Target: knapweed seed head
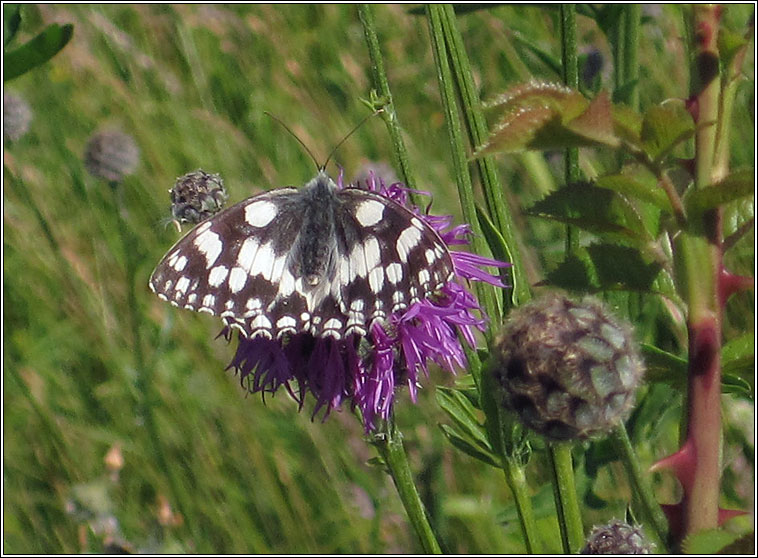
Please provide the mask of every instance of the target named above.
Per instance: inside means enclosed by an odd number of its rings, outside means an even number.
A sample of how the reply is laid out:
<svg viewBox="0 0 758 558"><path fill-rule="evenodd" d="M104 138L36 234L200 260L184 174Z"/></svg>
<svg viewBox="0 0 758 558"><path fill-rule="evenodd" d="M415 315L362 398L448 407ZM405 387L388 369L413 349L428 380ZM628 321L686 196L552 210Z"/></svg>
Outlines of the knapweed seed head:
<svg viewBox="0 0 758 558"><path fill-rule="evenodd" d="M186 223L196 224L210 217L222 209L228 198L221 176L217 174L210 174L199 169L196 171L188 173L176 179L174 186L169 191L172 206L171 207L173 217L179 223Z"/></svg>
<svg viewBox="0 0 758 558"><path fill-rule="evenodd" d="M614 519L608 524L594 527L587 539L585 545L579 553L583 554L610 555L652 554L655 546L645 538L640 527L632 526L622 521Z"/></svg>
<svg viewBox="0 0 758 558"><path fill-rule="evenodd" d="M560 294L548 294L513 311L496 340L494 374L500 389L503 406L516 412L525 425L552 440L584 439L606 434L625 418L633 406L635 393L643 374L643 362L633 337L631 327L612 316L602 303L589 297L577 303Z"/></svg>
<svg viewBox="0 0 758 558"><path fill-rule="evenodd" d="M14 93L5 92L3 95L3 134L5 139L12 141L16 141L26 134L29 128L32 117L32 112L30 107L26 101Z"/></svg>
<svg viewBox="0 0 758 558"><path fill-rule="evenodd" d="M116 130L105 130L95 133L89 140L84 152L84 163L89 173L96 177L112 182L121 182L125 176L133 173L139 162L139 149L135 141L131 136Z"/></svg>

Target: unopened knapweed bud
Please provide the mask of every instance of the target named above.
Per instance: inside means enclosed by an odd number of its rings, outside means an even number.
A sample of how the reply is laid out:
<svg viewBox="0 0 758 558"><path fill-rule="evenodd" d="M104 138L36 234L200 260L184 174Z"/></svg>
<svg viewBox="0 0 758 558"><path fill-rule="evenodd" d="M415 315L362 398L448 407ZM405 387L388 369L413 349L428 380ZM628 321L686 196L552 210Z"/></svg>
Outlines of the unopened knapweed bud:
<svg viewBox="0 0 758 558"><path fill-rule="evenodd" d="M612 554L616 555L639 554L651 554L655 546L645 538L640 527L635 527L619 520L612 520L609 524L594 527L587 539L585 545L579 553L584 554Z"/></svg>
<svg viewBox="0 0 758 558"><path fill-rule="evenodd" d="M3 93L3 132L4 138L11 141L15 141L19 139L28 131L32 116L32 112L27 102L23 99L12 93Z"/></svg>
<svg viewBox="0 0 758 558"><path fill-rule="evenodd" d="M585 439L607 433L626 417L634 402L635 391L643 375L643 362L633 338L631 327L611 315L599 301L588 297L577 303L560 294L550 294L535 300L513 311L496 341L494 375L500 387L502 405L516 412L528 427L552 440Z"/></svg>
<svg viewBox="0 0 758 558"><path fill-rule="evenodd" d="M94 134L90 139L85 149L84 160L85 167L93 176L113 182L120 182L125 176L134 172L139 161L139 149L135 141L131 136L115 130L106 130Z"/></svg>
<svg viewBox="0 0 758 558"><path fill-rule="evenodd" d="M172 205L171 209L174 219L179 223L187 222L196 224L210 217L222 209L228 198L222 179L219 174L210 174L200 169L177 178L173 188L169 190Z"/></svg>

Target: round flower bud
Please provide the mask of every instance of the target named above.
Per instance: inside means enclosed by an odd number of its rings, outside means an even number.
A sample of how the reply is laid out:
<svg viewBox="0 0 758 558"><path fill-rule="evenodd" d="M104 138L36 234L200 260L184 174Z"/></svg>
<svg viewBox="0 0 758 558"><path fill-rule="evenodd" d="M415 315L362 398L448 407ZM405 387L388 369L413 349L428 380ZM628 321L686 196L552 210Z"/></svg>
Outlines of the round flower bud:
<svg viewBox="0 0 758 558"><path fill-rule="evenodd" d="M634 527L619 520L613 520L606 525L598 526L593 529L580 553L585 554L610 554L617 555L640 554L653 554L654 545L645 538L640 527Z"/></svg>
<svg viewBox="0 0 758 558"><path fill-rule="evenodd" d="M32 112L27 102L21 98L11 93L4 93L3 98L3 132L4 138L11 141L15 141L19 139L28 131L32 116Z"/></svg>
<svg viewBox="0 0 758 558"><path fill-rule="evenodd" d="M210 217L222 209L228 198L222 179L219 174L209 174L200 169L194 172L189 173L177 178L173 188L169 190L172 214L177 222L181 223L186 222L196 224Z"/></svg>
<svg viewBox="0 0 758 558"><path fill-rule="evenodd" d="M131 174L136 168L139 161L139 150L135 141L131 136L118 131L100 131L90 138L85 150L84 159L85 166L92 176L114 182L119 182L127 175Z"/></svg>
<svg viewBox="0 0 758 558"><path fill-rule="evenodd" d="M585 439L607 433L626 417L634 402L634 395L643 374L643 363L633 338L631 327L614 318L599 301L588 297L578 303L558 294L551 294L535 300L513 311L496 341L494 375L500 387L502 405L516 412L528 427L552 440Z"/></svg>

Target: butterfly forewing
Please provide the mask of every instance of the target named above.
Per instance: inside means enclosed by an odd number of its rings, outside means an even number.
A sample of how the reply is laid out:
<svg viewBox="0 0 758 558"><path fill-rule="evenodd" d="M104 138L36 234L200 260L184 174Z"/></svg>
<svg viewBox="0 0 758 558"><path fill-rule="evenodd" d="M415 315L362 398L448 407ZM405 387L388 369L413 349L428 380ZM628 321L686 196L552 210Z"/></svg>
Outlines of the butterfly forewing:
<svg viewBox="0 0 758 558"><path fill-rule="evenodd" d="M318 336L341 338L352 333L365 335L374 321L383 320L437 291L453 277L453 265L445 243L422 219L398 204L376 193L356 188L337 189L333 181L323 172L301 189L283 188L252 197L220 213L196 227L175 245L158 265L150 280L150 286L160 297L176 306L221 316L230 325L250 336L278 337L286 333L306 332Z"/></svg>

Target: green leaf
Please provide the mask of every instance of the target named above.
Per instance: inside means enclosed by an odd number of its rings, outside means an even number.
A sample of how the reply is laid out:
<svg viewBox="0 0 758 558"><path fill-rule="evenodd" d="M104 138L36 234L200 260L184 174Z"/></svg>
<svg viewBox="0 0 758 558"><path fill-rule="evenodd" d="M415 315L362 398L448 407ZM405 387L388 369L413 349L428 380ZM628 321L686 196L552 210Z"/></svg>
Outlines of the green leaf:
<svg viewBox="0 0 758 558"><path fill-rule="evenodd" d="M739 377L748 382L754 381L755 364L754 355L754 333L750 332L731 340L723 346L721 355L722 365L722 370L724 374L730 374Z"/></svg>
<svg viewBox="0 0 758 558"><path fill-rule="evenodd" d="M661 269L661 265L656 262L647 262L637 249L616 244L604 243L596 243L586 247L595 268L600 287L604 289L621 289L648 292L652 290L653 283Z"/></svg>
<svg viewBox="0 0 758 558"><path fill-rule="evenodd" d="M651 204L669 213L672 212L668 198L663 190L659 187L655 178L651 176L649 180L644 180L644 176L633 176L626 174L617 174L602 176L597 178L594 183L598 187L615 191L619 193Z"/></svg>
<svg viewBox="0 0 758 558"><path fill-rule="evenodd" d="M475 208L480 226L484 235L493 257L498 260L505 262L512 261L509 249L504 239L482 207L476 203Z"/></svg>
<svg viewBox="0 0 758 558"><path fill-rule="evenodd" d="M534 204L526 213L533 216L548 218L576 226L593 233L611 235L622 240L645 243L651 240L639 214L629 201L615 192L583 182L566 185Z"/></svg>
<svg viewBox="0 0 758 558"><path fill-rule="evenodd" d="M538 283L538 286L543 285L551 285L574 291L585 292L597 290L599 286L591 260L585 250L578 250L561 263L553 270L547 273L545 280Z"/></svg>
<svg viewBox="0 0 758 558"><path fill-rule="evenodd" d="M755 181L754 168L738 169L715 184L692 191L685 199L686 209L690 217L702 214L705 211L739 199L755 195Z"/></svg>
<svg viewBox="0 0 758 558"><path fill-rule="evenodd" d="M468 438L479 447L480 450L487 451L491 449L487 440L487 436L483 426L482 426L477 418L476 410L468 398L457 390L441 386L438 386L436 392L436 398L439 405L454 422L460 434L464 437Z"/></svg>
<svg viewBox="0 0 758 558"><path fill-rule="evenodd" d="M728 67L739 53L742 49L746 48L748 42L744 35L730 30L722 26L719 28L718 45L719 55L723 67Z"/></svg>
<svg viewBox="0 0 758 558"><path fill-rule="evenodd" d="M4 4L3 9L4 45L5 48L10 43L18 31L21 21L20 5L16 4Z"/></svg>
<svg viewBox="0 0 758 558"><path fill-rule="evenodd" d="M683 102L670 102L652 106L645 112L642 124L641 137L643 148L652 161L659 161L673 150L679 144L693 136L695 132L695 127L692 117L684 106Z"/></svg>
<svg viewBox="0 0 758 558"><path fill-rule="evenodd" d="M614 90L612 99L614 103L628 103L631 94L637 86L639 82L639 79L635 79L625 83L619 87Z"/></svg>
<svg viewBox="0 0 758 558"><path fill-rule="evenodd" d="M500 467L500 466L495 457L490 453L482 450L463 437L448 425L440 424L440 427L443 433L454 447L475 458L494 467Z"/></svg>
<svg viewBox="0 0 758 558"><path fill-rule="evenodd" d="M8 81L25 73L35 67L47 62L67 44L73 35L73 25L69 24L61 25L52 23L33 39L12 51L4 53L4 81Z"/></svg>
<svg viewBox="0 0 758 558"><path fill-rule="evenodd" d="M682 548L685 554L711 555L717 553L740 538L741 534L731 532L721 529L706 529L688 536L684 540L682 544Z"/></svg>
<svg viewBox="0 0 758 558"><path fill-rule="evenodd" d="M493 152L513 152L527 150L539 150L588 146L617 146L619 141L614 132L615 126L614 114L606 93L601 93L592 101L587 100L579 91L554 83L532 82L515 86L486 105L501 108L503 114L487 140L474 153L475 158Z"/></svg>
<svg viewBox="0 0 758 558"><path fill-rule="evenodd" d="M646 364L646 371L645 376L648 381L664 383L676 388L682 387L686 384L687 370L688 363L686 359L663 350L649 344L643 343L641 348Z"/></svg>
<svg viewBox="0 0 758 558"><path fill-rule="evenodd" d="M612 147L617 147L619 144L619 140L614 132L614 127L611 102L606 91L601 91L590 103L586 110L581 114L572 120L566 123L566 128L574 132L581 137L601 145Z"/></svg>

